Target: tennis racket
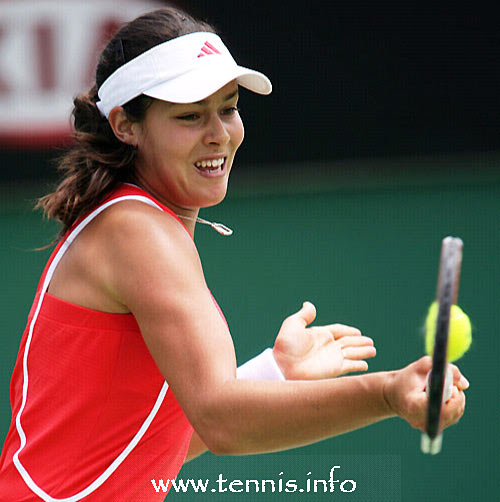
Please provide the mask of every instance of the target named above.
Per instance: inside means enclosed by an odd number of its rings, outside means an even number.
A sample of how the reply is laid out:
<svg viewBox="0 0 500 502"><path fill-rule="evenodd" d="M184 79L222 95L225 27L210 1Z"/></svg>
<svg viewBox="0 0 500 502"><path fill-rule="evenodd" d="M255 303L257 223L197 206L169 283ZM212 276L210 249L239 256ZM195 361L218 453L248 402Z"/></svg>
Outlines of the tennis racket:
<svg viewBox="0 0 500 502"><path fill-rule="evenodd" d="M457 303L461 264L463 243L461 239L448 236L442 242L440 261L438 276L436 298L438 305L432 366L428 380L428 404L426 429L421 438L421 449L423 453L437 454L441 451L442 441L442 434L439 429L442 404L451 394L452 379L448 378L448 382L445 387L447 368L446 357L451 306Z"/></svg>

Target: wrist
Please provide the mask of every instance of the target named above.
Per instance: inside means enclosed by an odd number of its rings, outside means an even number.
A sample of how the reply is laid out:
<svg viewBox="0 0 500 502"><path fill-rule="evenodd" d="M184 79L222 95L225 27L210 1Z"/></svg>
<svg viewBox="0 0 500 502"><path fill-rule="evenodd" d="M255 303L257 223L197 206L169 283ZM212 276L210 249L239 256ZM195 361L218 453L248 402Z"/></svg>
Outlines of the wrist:
<svg viewBox="0 0 500 502"><path fill-rule="evenodd" d="M261 353L237 368L237 378L243 380L286 380L285 376L283 372L275 359L271 348L267 348Z"/></svg>
<svg viewBox="0 0 500 502"><path fill-rule="evenodd" d="M392 387L397 373L394 369L393 371L389 371L383 372L385 377L382 384L382 397L385 404L388 415L393 416L397 416L397 414L392 403Z"/></svg>
<svg viewBox="0 0 500 502"><path fill-rule="evenodd" d="M273 356L275 361L281 372L284 376L286 380L296 380L309 379L304 375L303 375L300 369L300 364L297 359L283 353L275 348L273 348Z"/></svg>
<svg viewBox="0 0 500 502"><path fill-rule="evenodd" d="M276 364L280 370L280 372L285 376L283 377L287 380L293 379L290 374L289 368L290 366L291 365L287 364L287 358L282 356L281 352L277 350L273 347L272 351L274 360L275 360Z"/></svg>

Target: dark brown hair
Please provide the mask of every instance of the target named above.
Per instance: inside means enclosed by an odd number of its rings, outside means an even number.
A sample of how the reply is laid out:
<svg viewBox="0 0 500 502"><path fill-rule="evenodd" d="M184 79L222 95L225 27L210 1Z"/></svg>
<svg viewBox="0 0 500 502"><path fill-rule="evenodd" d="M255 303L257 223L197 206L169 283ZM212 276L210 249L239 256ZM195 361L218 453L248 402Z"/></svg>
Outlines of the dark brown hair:
<svg viewBox="0 0 500 502"><path fill-rule="evenodd" d="M57 168L62 172L63 176L55 191L39 199L36 207L41 208L46 216L63 224L60 235L64 234L79 217L93 208L120 182L130 180L133 174L135 161L135 148L123 143L116 138L106 118L101 115L96 105L98 99L98 89L109 76L122 65L155 46L178 36L200 31L214 32L213 27L204 22L198 21L176 7L170 6L145 14L126 24L116 33L103 50L98 62L96 72L96 84L86 93L79 95L75 98L72 114L74 145L57 160ZM141 121L144 117L148 107L152 101L149 97L141 95L122 106L129 119L135 121Z"/></svg>

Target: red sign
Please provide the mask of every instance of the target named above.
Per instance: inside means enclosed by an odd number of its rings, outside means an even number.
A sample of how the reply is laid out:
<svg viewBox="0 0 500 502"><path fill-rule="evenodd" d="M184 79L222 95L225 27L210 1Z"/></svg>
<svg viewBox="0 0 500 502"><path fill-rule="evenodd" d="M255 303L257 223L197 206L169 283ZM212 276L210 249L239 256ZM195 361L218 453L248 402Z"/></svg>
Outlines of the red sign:
<svg viewBox="0 0 500 502"><path fill-rule="evenodd" d="M0 147L49 147L68 141L70 134L70 115L74 96L88 89L93 79L97 57L105 41L119 26L143 13L161 6L160 2L133 0L20 0L0 1Z"/></svg>

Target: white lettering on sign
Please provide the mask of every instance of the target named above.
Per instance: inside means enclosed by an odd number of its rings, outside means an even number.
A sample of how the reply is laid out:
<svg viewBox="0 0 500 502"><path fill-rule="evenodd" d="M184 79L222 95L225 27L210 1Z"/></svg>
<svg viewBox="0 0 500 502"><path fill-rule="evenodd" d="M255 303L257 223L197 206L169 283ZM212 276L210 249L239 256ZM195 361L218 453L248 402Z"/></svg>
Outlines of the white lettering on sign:
<svg viewBox="0 0 500 502"><path fill-rule="evenodd" d="M56 143L69 132L69 119L74 96L88 89L93 81L97 58L105 40L122 24L145 12L161 7L161 3L153 1L129 0L0 0L0 145L31 145L48 146L52 143Z"/></svg>

